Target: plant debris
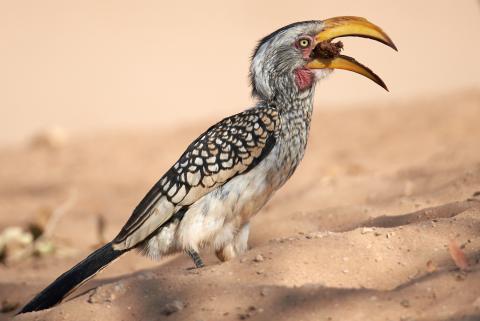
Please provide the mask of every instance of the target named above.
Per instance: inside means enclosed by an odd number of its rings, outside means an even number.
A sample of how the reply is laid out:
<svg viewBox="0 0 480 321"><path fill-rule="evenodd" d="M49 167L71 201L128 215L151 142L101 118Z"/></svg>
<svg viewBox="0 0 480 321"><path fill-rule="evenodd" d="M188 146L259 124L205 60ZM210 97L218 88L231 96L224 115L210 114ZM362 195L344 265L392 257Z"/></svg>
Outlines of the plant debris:
<svg viewBox="0 0 480 321"><path fill-rule="evenodd" d="M0 231L0 263L9 264L31 257L38 256L44 256L49 255L55 252L55 247L51 237L54 230L58 222L70 209L76 201L77 197L77 190L71 190L67 200L57 208L53 209L45 208L41 209L33 220L28 224L26 228L18 226L11 226Z"/></svg>
<svg viewBox="0 0 480 321"><path fill-rule="evenodd" d="M15 227L8 227L2 231L0 231L0 262L5 263L11 263L19 260L29 255L32 251L33 236L28 232L25 231L20 227L13 226Z"/></svg>
<svg viewBox="0 0 480 321"><path fill-rule="evenodd" d="M319 43L318 43L312 52L314 57L317 58L330 59L334 58L340 54L344 47L342 42L340 41L334 43L334 42L327 41L323 41Z"/></svg>

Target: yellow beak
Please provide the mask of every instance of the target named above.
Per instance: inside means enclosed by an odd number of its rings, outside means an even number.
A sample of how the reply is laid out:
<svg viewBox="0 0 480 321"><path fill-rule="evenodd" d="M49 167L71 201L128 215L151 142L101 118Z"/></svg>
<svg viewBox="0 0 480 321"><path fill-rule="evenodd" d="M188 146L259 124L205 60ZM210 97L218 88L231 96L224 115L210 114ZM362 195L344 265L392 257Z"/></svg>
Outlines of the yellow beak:
<svg viewBox="0 0 480 321"><path fill-rule="evenodd" d="M328 41L329 42L338 37L353 36L368 38L378 41L387 45L396 50L398 50L387 34L382 29L363 18L350 16L342 16L324 20L324 27L322 31L316 35L315 39L316 43ZM311 69L343 69L358 73L370 79L388 91L384 81L371 70L357 61L353 58L343 55L338 55L332 58L316 57L306 65Z"/></svg>

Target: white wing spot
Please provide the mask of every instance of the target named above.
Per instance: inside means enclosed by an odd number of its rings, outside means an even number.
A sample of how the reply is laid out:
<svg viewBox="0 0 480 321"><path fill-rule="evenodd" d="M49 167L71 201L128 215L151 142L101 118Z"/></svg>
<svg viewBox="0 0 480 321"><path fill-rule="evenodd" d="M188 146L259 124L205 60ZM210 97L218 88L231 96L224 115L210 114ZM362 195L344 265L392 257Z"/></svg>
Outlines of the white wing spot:
<svg viewBox="0 0 480 321"><path fill-rule="evenodd" d="M206 160L207 164L214 164L216 161L216 157L212 156L213 157L210 157Z"/></svg>
<svg viewBox="0 0 480 321"><path fill-rule="evenodd" d="M223 162L222 161L222 165L224 168L228 168L232 167L233 163L233 160L231 159L227 160L229 161Z"/></svg>
<svg viewBox="0 0 480 321"><path fill-rule="evenodd" d="M201 176L200 171L197 171L193 173L192 172L188 172L187 175L187 182L192 186L196 186L200 182Z"/></svg>
<svg viewBox="0 0 480 321"><path fill-rule="evenodd" d="M174 183L171 188L169 190L167 194L170 198L171 197L175 194L177 190L177 187Z"/></svg>
<svg viewBox="0 0 480 321"><path fill-rule="evenodd" d="M173 202L177 203L181 201L184 197L186 194L186 190L185 185L182 185L175 196L172 199Z"/></svg>
<svg viewBox="0 0 480 321"><path fill-rule="evenodd" d="M222 160L226 160L229 159L229 154L225 153L221 153L219 157L221 161Z"/></svg>

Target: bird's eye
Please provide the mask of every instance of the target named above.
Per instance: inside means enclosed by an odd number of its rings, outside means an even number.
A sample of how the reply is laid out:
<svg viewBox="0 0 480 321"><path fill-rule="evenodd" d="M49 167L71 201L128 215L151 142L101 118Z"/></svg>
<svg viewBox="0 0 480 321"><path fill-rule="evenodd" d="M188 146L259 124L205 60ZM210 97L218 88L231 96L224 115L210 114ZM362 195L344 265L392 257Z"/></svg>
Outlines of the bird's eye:
<svg viewBox="0 0 480 321"><path fill-rule="evenodd" d="M303 49L310 47L310 39L304 38L302 38L298 40L298 46Z"/></svg>

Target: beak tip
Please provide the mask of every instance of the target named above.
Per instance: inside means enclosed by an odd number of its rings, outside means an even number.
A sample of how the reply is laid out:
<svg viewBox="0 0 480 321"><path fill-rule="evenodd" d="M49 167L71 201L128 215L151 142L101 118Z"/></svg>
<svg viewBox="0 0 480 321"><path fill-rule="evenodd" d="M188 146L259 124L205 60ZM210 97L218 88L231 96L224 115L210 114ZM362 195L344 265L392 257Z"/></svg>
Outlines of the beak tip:
<svg viewBox="0 0 480 321"><path fill-rule="evenodd" d="M393 42L394 41L390 41L390 47L396 51L398 52L398 48L397 47Z"/></svg>
<svg viewBox="0 0 480 321"><path fill-rule="evenodd" d="M384 39L381 40L381 42L398 52L398 48L397 47L394 43L390 38L390 37L387 36L389 35L384 34Z"/></svg>
<svg viewBox="0 0 480 321"><path fill-rule="evenodd" d="M388 92L390 92L387 86L383 80L378 76L374 74L374 79L371 79L381 87Z"/></svg>

